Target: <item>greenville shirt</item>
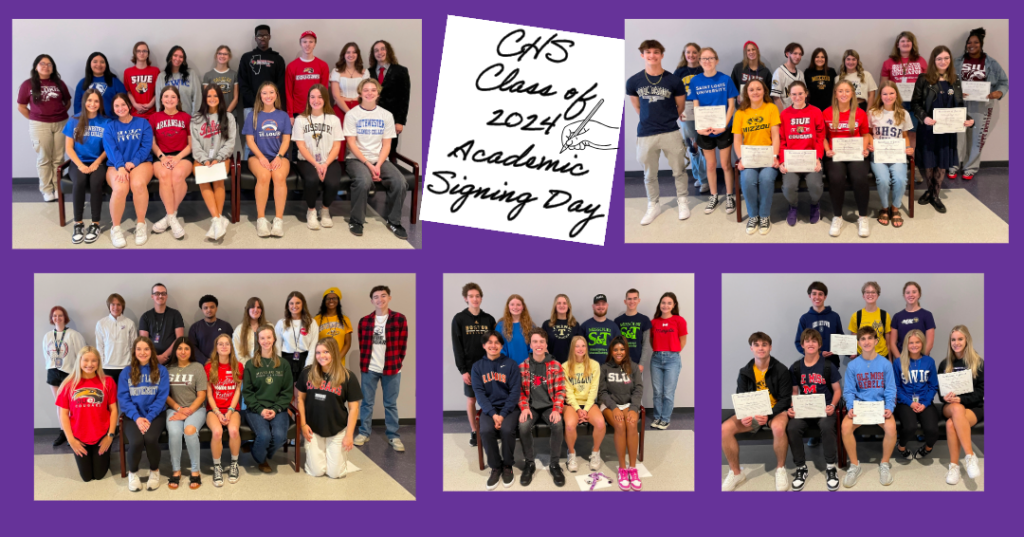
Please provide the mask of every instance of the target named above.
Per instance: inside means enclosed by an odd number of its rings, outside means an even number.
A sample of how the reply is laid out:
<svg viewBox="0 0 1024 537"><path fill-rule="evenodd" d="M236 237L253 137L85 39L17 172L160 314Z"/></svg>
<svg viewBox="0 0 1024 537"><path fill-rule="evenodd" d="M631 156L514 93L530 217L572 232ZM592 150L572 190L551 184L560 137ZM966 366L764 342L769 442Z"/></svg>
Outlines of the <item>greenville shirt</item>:
<svg viewBox="0 0 1024 537"><path fill-rule="evenodd" d="M47 369L57 369L67 373L72 373L79 352L86 344L83 336L79 332L66 327L64 331L49 330L45 332L42 341L42 352L45 365Z"/></svg>
<svg viewBox="0 0 1024 537"><path fill-rule="evenodd" d="M351 109L345 116L344 131L344 137L354 137L356 144L366 159L372 164L376 164L383 147L383 140L396 138L395 122L392 113L378 106L371 110L367 110L361 105ZM346 159L352 159L356 158L350 146L346 143Z"/></svg>
<svg viewBox="0 0 1024 537"><path fill-rule="evenodd" d="M785 65L781 65L774 73L771 83L771 89L770 94L772 98L781 98L783 105L783 109L787 108L793 104L789 96L789 88L792 83L796 81L804 81L804 73L798 70L795 72L789 71Z"/></svg>
<svg viewBox="0 0 1024 537"><path fill-rule="evenodd" d="M221 413L225 413L228 409L235 392L242 380L244 373L244 365L239 363L237 372L231 372L229 364L223 364L217 361L217 382L214 384L208 384L209 389L213 390L214 399ZM204 367L207 380L212 366L214 366L214 362L210 361ZM234 407L237 412L241 404L242 398L240 395L238 402ZM211 411L213 410L207 401L207 409Z"/></svg>
<svg viewBox="0 0 1024 537"><path fill-rule="evenodd" d="M885 326L882 326L881 315L881 309L877 309L870 313L862 309L861 312L861 322L860 326L856 326L856 312L851 316L848 328L852 335L856 335L857 331L860 327L872 327L875 331L878 339L875 348L877 353L883 357L887 357L889 353L886 338L889 334L891 330L891 325L893 317L887 314ZM858 343L857 350L858 354L862 354L862 350Z"/></svg>
<svg viewBox="0 0 1024 537"><path fill-rule="evenodd" d="M179 367L176 358L172 358L167 367L170 386L170 398L180 405L189 406L195 401L200 391L206 391L208 387L206 372L204 366L196 362L191 362L185 367Z"/></svg>
<svg viewBox="0 0 1024 537"><path fill-rule="evenodd" d="M686 96L686 87L678 77L667 71L662 71L661 75L653 76L642 70L628 79L626 85L626 95L639 98L640 118L637 128L637 137L644 137L656 135L680 130L677 121L679 114L675 98Z"/></svg>
<svg viewBox="0 0 1024 537"><path fill-rule="evenodd" d="M895 83L916 83L918 77L924 75L927 70L927 61L924 57L918 57L917 61L902 57L898 63L888 57L883 64L881 74L881 78L887 78Z"/></svg>
<svg viewBox="0 0 1024 537"><path fill-rule="evenodd" d="M709 77L703 73L694 77L690 83L690 91L686 99L695 101L701 106L725 106L728 112L728 100L737 98L739 94L734 83L730 77L718 71L715 75ZM731 121L722 134L709 136L714 137L725 135L732 136L730 129Z"/></svg>
<svg viewBox="0 0 1024 537"><path fill-rule="evenodd" d="M736 110L732 125L732 134L742 134L742 145L763 146L772 146L771 127L780 125L781 121L778 109L774 103L764 102L757 108L751 107L744 109Z"/></svg>
<svg viewBox="0 0 1024 537"><path fill-rule="evenodd" d="M856 110L854 128L853 134L851 134L849 121L850 111L840 112L838 123L833 124L833 110L830 106L821 114L825 125L825 132L826 138L830 141L835 138L861 137L870 133L870 130L866 112L858 107Z"/></svg>
<svg viewBox="0 0 1024 537"><path fill-rule="evenodd" d="M903 138L904 132L912 130L913 126L911 118L911 112L904 110L902 123L897 123L895 119L895 111L877 110L869 110L868 117L871 133L874 138Z"/></svg>
<svg viewBox="0 0 1024 537"><path fill-rule="evenodd" d="M64 99L71 100L70 92L62 80L56 83L50 79L40 80L40 94L37 99L32 98L31 92L32 88L31 80L24 81L20 86L17 99L19 105L29 105L29 120L50 123L65 121L67 117L68 108L64 103Z"/></svg>
<svg viewBox="0 0 1024 537"><path fill-rule="evenodd" d="M326 163L328 157L331 152L335 142L340 142L344 145L344 137L342 133L341 123L336 115L330 113L317 116L308 116L301 114L296 118L293 126L294 140L301 140L305 145L307 150L314 158L316 163ZM296 151L300 160L306 160L301 151ZM339 153L338 157L343 156Z"/></svg>
<svg viewBox="0 0 1024 537"><path fill-rule="evenodd" d="M374 329L373 334L373 341L369 371L378 373L382 373L385 362L385 357L387 346L387 339L385 330L387 321L389 315L375 315Z"/></svg>
<svg viewBox="0 0 1024 537"><path fill-rule="evenodd" d="M580 323L570 326L567 319L558 319L553 325L548 318L542 324L542 328L548 333L548 347L549 351L558 362L564 364L568 357L570 350L569 346L573 337L580 334Z"/></svg>
<svg viewBox="0 0 1024 537"><path fill-rule="evenodd" d="M76 154L83 163L89 165L93 163L104 152L103 143L103 137L109 120L101 116L88 120L88 126L82 138L82 143L74 141L74 150ZM77 129L80 122L78 117L72 117L67 122L63 130L63 134L70 139L74 139Z"/></svg>
<svg viewBox="0 0 1024 537"><path fill-rule="evenodd" d="M599 364L604 362L607 356L608 346L612 338L621 335L618 325L612 320L606 318L604 321L596 321L593 317L584 322L580 326L580 334L586 338L589 349L589 355L591 359L596 360Z"/></svg>
<svg viewBox="0 0 1024 537"><path fill-rule="evenodd" d="M652 347L655 352L681 352L682 349L680 339L681 336L688 335L687 324L683 317L677 315L673 315L667 319L660 317L653 319L651 332L652 342Z"/></svg>
<svg viewBox="0 0 1024 537"><path fill-rule="evenodd" d="M220 105L225 107L229 106L235 97L235 90L238 83L238 73L230 68L226 71L222 72L212 69L203 75L202 82L204 89L211 84L218 86L223 94L224 102ZM200 99L200 103L205 100L205 90Z"/></svg>
<svg viewBox="0 0 1024 537"><path fill-rule="evenodd" d="M854 87L857 98L861 102L867 101L870 92L877 91L878 87L873 77L870 72L864 70L863 74L864 80L862 81L860 77L856 72L848 73L841 79L850 82Z"/></svg>
<svg viewBox="0 0 1024 537"><path fill-rule="evenodd" d="M825 394L825 405L832 404L834 393L832 384L839 382L841 377L837 367L830 367L831 375L831 379L824 379L824 362L820 357L813 366L808 367L803 359L800 360L799 375L792 378L792 384L799 389L798 395L819 394Z"/></svg>
<svg viewBox="0 0 1024 537"><path fill-rule="evenodd" d="M616 318L614 322L619 326L620 334L628 341L630 359L635 363L639 363L641 359L645 334L652 329L652 324L650 318L640 313L630 316L624 313Z"/></svg>
<svg viewBox="0 0 1024 537"><path fill-rule="evenodd" d="M253 136L257 147L262 154L269 160L273 159L275 155L279 153L282 143L282 136L292 134L291 120L287 113L281 110L276 110L272 112L258 111L254 109L246 116L242 131L243 136ZM256 119L256 124L254 127L254 115Z"/></svg>
<svg viewBox="0 0 1024 537"><path fill-rule="evenodd" d="M806 105L801 109L791 106L780 113L780 143L779 160L780 164L785 163L785 150L816 150L817 159L821 159L824 155L825 127L821 111L813 105Z"/></svg>
<svg viewBox="0 0 1024 537"><path fill-rule="evenodd" d="M155 66L148 66L141 69L133 66L126 69L124 73L124 83L128 92L137 104L144 105L150 103L155 97L157 89L156 82L161 72L159 68ZM159 106L153 106L144 113L139 113L133 106L131 112L133 116L140 117L147 117L155 113Z"/></svg>
<svg viewBox="0 0 1024 537"><path fill-rule="evenodd" d="M328 376L324 375L319 385L313 385L310 380L311 367L306 367L299 373L296 389L306 394L304 406L306 421L314 433L321 437L333 437L346 429L349 415L347 403L361 401L363 397L357 378L350 372L346 372L346 380L336 387L332 387Z"/></svg>
<svg viewBox="0 0 1024 537"><path fill-rule="evenodd" d="M932 313L924 309L919 309L911 313L903 310L896 314L892 317L891 326L896 328L898 334L896 342L897 348L902 355L903 348L903 344L906 334L913 330L919 330L926 335L929 329L935 329L936 327ZM922 347L921 351L923 354L924 350ZM923 345L927 341L922 341Z"/></svg>
<svg viewBox="0 0 1024 537"><path fill-rule="evenodd" d="M176 338L176 329L185 328L182 316L179 311L173 308L166 307L164 313L160 314L153 309L149 310L141 316L138 330L148 332L148 336L153 342L159 355L171 346ZM175 356L170 359L176 360Z"/></svg>
<svg viewBox="0 0 1024 537"><path fill-rule="evenodd" d="M117 402L117 395L115 382L113 378L106 375L102 384L97 376L90 379L83 378L73 389L69 382L58 395L56 405L62 408L68 409L73 437L85 444L94 445L101 441L109 431L111 413L109 406Z"/></svg>

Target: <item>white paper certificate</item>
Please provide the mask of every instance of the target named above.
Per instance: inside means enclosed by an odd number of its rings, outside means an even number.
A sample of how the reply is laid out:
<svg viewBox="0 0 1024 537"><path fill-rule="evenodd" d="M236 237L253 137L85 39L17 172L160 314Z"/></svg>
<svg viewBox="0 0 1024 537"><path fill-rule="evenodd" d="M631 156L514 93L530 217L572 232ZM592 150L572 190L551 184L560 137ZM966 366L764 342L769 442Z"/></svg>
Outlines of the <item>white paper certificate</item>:
<svg viewBox="0 0 1024 537"><path fill-rule="evenodd" d="M874 162L883 164L906 163L906 141L902 138L876 138L873 140L874 156Z"/></svg>
<svg viewBox="0 0 1024 537"><path fill-rule="evenodd" d="M900 96L903 102L908 103L912 101L913 94L915 83L896 83L897 88L900 94Z"/></svg>
<svg viewBox="0 0 1024 537"><path fill-rule="evenodd" d="M787 172L794 173L810 173L814 172L816 161L816 150L784 150L784 162Z"/></svg>
<svg viewBox="0 0 1024 537"><path fill-rule="evenodd" d="M772 167L774 158L773 146L755 146L741 145L742 164L746 168L765 168Z"/></svg>
<svg viewBox="0 0 1024 537"><path fill-rule="evenodd" d="M855 401L853 411L854 414L853 423L857 425L880 424L884 423L885 401Z"/></svg>
<svg viewBox="0 0 1024 537"><path fill-rule="evenodd" d="M836 154L832 157L835 162L858 161L863 161L863 137L856 137L854 138L833 138L831 141L832 144L831 148Z"/></svg>
<svg viewBox="0 0 1024 537"><path fill-rule="evenodd" d="M939 390L939 396L944 397L951 392L957 395L969 393L973 393L972 371L968 369L960 371L946 374L938 374Z"/></svg>
<svg viewBox="0 0 1024 537"><path fill-rule="evenodd" d="M209 166L198 164L194 168L195 184L203 184L227 179L226 167L221 164Z"/></svg>
<svg viewBox="0 0 1024 537"><path fill-rule="evenodd" d="M963 96L965 101L988 101L988 96L991 92L991 82L985 81L961 81Z"/></svg>
<svg viewBox="0 0 1024 537"><path fill-rule="evenodd" d="M707 129L722 129L726 128L726 106L722 105L716 106L700 106L694 108L695 129L699 131ZM731 136L731 132L722 134Z"/></svg>
<svg viewBox="0 0 1024 537"><path fill-rule="evenodd" d="M732 397L736 418L741 420L748 417L761 416L767 416L773 414L768 390L761 390L759 391L733 394Z"/></svg>
<svg viewBox="0 0 1024 537"><path fill-rule="evenodd" d="M685 101L684 113L685 121L694 121L694 101L690 100Z"/></svg>
<svg viewBox="0 0 1024 537"><path fill-rule="evenodd" d="M958 107L956 108L937 108L933 110L933 118L936 122L932 130L936 134L941 134L965 132L966 128L964 124L967 118L966 107Z"/></svg>
<svg viewBox="0 0 1024 537"><path fill-rule="evenodd" d="M830 340L830 352L836 355L855 356L857 353L857 338L853 335L832 334Z"/></svg>
<svg viewBox="0 0 1024 537"><path fill-rule="evenodd" d="M825 394L810 394L808 395L794 395L792 398L796 419L817 418L821 418L826 417L826 409Z"/></svg>

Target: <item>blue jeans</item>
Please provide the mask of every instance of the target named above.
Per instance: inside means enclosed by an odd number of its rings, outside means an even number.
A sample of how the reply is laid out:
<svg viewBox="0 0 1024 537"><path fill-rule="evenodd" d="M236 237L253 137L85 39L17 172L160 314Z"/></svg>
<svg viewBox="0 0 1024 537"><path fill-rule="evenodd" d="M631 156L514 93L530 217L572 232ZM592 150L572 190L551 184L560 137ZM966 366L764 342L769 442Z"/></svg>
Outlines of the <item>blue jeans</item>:
<svg viewBox="0 0 1024 537"><path fill-rule="evenodd" d="M361 422L358 433L369 437L371 432L371 421L374 407L378 381L379 381L383 392L383 403L385 407L385 414L386 434L389 440L399 438L399 420L397 408L397 399L399 394L401 374L389 375L373 372L366 372L361 374L361 389L364 396L360 410L360 418Z"/></svg>
<svg viewBox="0 0 1024 537"><path fill-rule="evenodd" d="M273 419L268 421L260 413L247 410L246 421L257 437L251 449L251 454L256 462L261 464L271 459L277 450L284 445L289 427L289 420L287 412L277 413Z"/></svg>
<svg viewBox="0 0 1024 537"><path fill-rule="evenodd" d="M891 189L892 197L891 207L901 208L902 198L906 189L908 168L906 163L885 164L872 162L871 165L872 172L875 176L878 194L880 198L882 209L890 207L889 198Z"/></svg>
<svg viewBox="0 0 1024 537"><path fill-rule="evenodd" d="M168 443L173 472L181 471L182 439L183 435L191 463L191 471L198 473L200 469L200 444L198 433L206 422L207 409L202 407L184 420L173 421L169 419L177 412L170 408L166 412L167 421L166 428L169 439ZM191 435L185 434L185 428L190 425L197 430Z"/></svg>
<svg viewBox="0 0 1024 537"><path fill-rule="evenodd" d="M741 173L741 187L749 217L761 217L766 218L770 217L775 180L778 175L778 169L771 167L764 168L746 168Z"/></svg>
<svg viewBox="0 0 1024 537"><path fill-rule="evenodd" d="M707 175L705 158L701 149L697 147L695 142L697 135L695 127L695 121L681 122L684 144L690 156L691 168L691 172L696 181L701 185L707 183Z"/></svg>
<svg viewBox="0 0 1024 537"><path fill-rule="evenodd" d="M681 370L681 357L679 352L658 351L653 353L650 366L653 389L654 420L661 420L666 423L670 422L673 409L675 392Z"/></svg>

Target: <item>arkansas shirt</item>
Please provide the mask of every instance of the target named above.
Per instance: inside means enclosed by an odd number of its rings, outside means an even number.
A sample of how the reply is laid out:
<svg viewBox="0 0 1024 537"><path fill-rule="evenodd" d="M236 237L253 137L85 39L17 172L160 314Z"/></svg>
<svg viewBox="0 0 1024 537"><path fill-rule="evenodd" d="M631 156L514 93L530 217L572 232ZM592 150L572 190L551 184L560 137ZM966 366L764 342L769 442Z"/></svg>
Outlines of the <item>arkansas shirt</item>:
<svg viewBox="0 0 1024 537"><path fill-rule="evenodd" d="M660 317L652 320L652 325L651 334L653 351L658 352L680 352L682 349L679 338L684 335L688 335L687 328L687 324L684 318L678 315L674 315L667 319Z"/></svg>
<svg viewBox="0 0 1024 537"><path fill-rule="evenodd" d="M217 383L211 385L217 406L221 413L226 413L236 390L241 381L244 370L243 363L238 363L238 368L237 375L232 372L229 364L222 364L217 361ZM215 363L211 361L205 365L205 370L208 380L211 368ZM242 399L240 394L239 401L234 407L237 412ZM214 409L207 403L207 409L211 411Z"/></svg>
<svg viewBox="0 0 1024 537"><path fill-rule="evenodd" d="M154 138L160 150L166 153L176 153L182 150L187 146L191 119L189 115L183 112L178 112L172 116L161 110L149 116L148 120L152 129Z"/></svg>
<svg viewBox="0 0 1024 537"><path fill-rule="evenodd" d="M783 110L781 114L779 163L783 163L785 158L785 150L816 150L818 159L822 158L824 154L823 142L825 137L825 125L820 110L814 106L807 104L803 109L798 109L792 106Z"/></svg>
<svg viewBox="0 0 1024 537"><path fill-rule="evenodd" d="M116 386L113 377L106 376L102 384L98 376L91 379L82 379L73 390L69 382L58 395L56 405L62 408L68 409L73 436L84 444L93 445L98 443L108 433L111 415L109 406L117 402Z"/></svg>
<svg viewBox="0 0 1024 537"><path fill-rule="evenodd" d="M125 70L124 75L124 83L128 92L138 104L148 104L155 98L156 86L156 80L160 73L160 69L154 66L149 66L142 69L132 66ZM139 117L148 117L156 113L157 106L153 106L144 113L140 113L132 106L132 115Z"/></svg>

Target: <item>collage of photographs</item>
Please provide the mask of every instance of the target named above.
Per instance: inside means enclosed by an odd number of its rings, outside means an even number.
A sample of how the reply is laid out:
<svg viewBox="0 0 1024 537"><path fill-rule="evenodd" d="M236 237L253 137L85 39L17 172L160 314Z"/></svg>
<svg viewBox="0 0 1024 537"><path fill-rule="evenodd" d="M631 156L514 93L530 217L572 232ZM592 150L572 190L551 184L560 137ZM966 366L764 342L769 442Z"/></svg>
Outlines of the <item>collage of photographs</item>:
<svg viewBox="0 0 1024 537"><path fill-rule="evenodd" d="M285 18L170 18L149 7L125 20L11 14L11 191L4 289L17 306L1 314L17 335L18 372L32 378L10 394L31 401L31 413L12 414L19 429L31 418L32 442L12 442L10 506L28 515L61 504L62 517L87 518L92 502L244 501L229 530L308 531L308 523L250 502L364 502L345 530L408 532L476 522L502 492L546 492L520 523L549 525L623 510L598 531L679 531L666 521L686 516L689 531L720 532L747 504L728 492L869 492L855 496L804 495L790 505L868 513L890 493L946 492L934 498L1009 523L1008 477L1000 471L1020 433L1007 424L1013 377L996 364L988 392L996 394L992 465L985 449L985 358L1008 354L1020 291L1009 229L1009 19L935 19L895 16L851 20L836 6L815 19L693 18L672 7L662 20L586 12L558 4L536 13L395 0L383 18ZM188 526L224 525L224 507L189 510ZM662 492L605 503L585 498L588 492ZM971 532L970 517L926 527ZM906 519L897 507L875 515L888 526Z"/></svg>

